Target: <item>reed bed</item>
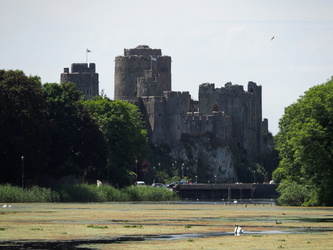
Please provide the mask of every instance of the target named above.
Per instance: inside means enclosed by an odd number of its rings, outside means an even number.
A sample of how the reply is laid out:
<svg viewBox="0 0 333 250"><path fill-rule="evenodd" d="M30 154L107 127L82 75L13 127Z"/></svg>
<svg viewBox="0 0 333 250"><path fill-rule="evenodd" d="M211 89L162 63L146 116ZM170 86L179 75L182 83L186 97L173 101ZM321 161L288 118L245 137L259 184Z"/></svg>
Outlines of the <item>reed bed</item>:
<svg viewBox="0 0 333 250"><path fill-rule="evenodd" d="M63 185L54 189L50 189L36 186L27 189L9 185L0 185L0 203L10 203L47 202L101 202L124 201L156 201L177 200L178 198L176 194L165 188L145 187L136 187L132 186L121 189L117 189L107 185L103 185L99 187L95 185L82 184L78 185Z"/></svg>

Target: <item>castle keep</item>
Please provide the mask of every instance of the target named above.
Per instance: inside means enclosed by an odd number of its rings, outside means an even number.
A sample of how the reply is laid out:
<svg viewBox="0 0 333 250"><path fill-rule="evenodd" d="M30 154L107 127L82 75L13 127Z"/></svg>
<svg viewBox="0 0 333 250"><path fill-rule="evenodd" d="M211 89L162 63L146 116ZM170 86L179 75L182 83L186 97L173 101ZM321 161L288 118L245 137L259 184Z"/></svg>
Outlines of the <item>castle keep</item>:
<svg viewBox="0 0 333 250"><path fill-rule="evenodd" d="M243 86L226 83L224 87L218 88L212 83L204 83L199 86L199 101L193 101L189 92L176 92L171 90L171 57L162 55L161 49L152 49L145 44L132 49L124 49L124 55L115 58L115 79L114 83L115 99L133 102L140 107L146 121L146 126L149 133L151 142L158 145L163 144L173 145L179 141L182 135L186 134L193 135L201 135L208 132L213 133L224 140L226 144L233 143L246 150L247 154L250 158L254 157L263 152L263 131L268 132L268 119L262 120L262 91L260 86L253 82L249 82L245 92Z"/></svg>
<svg viewBox="0 0 333 250"><path fill-rule="evenodd" d="M162 96L164 91L171 91L171 57L167 56L162 56L161 49L150 49L147 45L136 46L136 49L124 49L124 56L119 56L115 58L115 71L114 100L123 100L132 101L137 99L137 97L146 96Z"/></svg>

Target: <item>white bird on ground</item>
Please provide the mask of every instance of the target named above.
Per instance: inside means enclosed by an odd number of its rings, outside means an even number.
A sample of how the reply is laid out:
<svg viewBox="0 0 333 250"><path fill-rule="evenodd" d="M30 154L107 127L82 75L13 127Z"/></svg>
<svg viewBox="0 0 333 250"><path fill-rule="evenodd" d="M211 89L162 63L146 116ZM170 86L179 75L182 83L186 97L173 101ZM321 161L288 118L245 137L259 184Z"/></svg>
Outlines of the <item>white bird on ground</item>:
<svg viewBox="0 0 333 250"><path fill-rule="evenodd" d="M243 234L243 230L240 226L236 225L235 224L234 234L237 235Z"/></svg>

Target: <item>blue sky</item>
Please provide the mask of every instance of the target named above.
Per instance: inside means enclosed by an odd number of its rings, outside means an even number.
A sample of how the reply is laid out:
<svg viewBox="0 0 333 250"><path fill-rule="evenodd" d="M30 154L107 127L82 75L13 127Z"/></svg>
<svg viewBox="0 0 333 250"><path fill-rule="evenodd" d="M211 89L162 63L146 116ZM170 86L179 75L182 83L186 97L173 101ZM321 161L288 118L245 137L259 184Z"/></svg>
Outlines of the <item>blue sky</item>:
<svg viewBox="0 0 333 250"><path fill-rule="evenodd" d="M91 50L87 61L96 63L96 70L99 74L100 86L112 100L114 85L114 58L119 55L123 55L124 48L133 48L143 43L153 48L161 48L163 54L172 56L172 89L178 91L189 91L193 99L197 100L199 84L206 82L215 83L215 87L223 87L226 82L243 85L247 90L247 81L253 81L262 86L263 94L263 118L269 118L269 130L275 135L278 131L278 122L284 112L284 108L292 104L311 87L326 82L333 74L333 1L327 0L308 1L304 0L281 1L259 0L207 0L203 1L191 0L121 0L98 0L94 1L78 0L0 0L0 69L21 69L28 75L39 75L43 82L59 82L64 67L69 67L73 63L86 62L86 48Z"/></svg>

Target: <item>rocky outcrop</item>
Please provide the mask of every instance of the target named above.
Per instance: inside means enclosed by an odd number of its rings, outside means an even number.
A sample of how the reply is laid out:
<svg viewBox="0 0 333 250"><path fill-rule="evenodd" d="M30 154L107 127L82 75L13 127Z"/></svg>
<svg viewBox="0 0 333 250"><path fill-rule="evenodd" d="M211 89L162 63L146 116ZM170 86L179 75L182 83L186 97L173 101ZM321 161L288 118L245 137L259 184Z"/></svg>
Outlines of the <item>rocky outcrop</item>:
<svg viewBox="0 0 333 250"><path fill-rule="evenodd" d="M177 161L179 168L183 167L184 174L193 180L197 180L198 182L215 183L213 182L224 183L233 182L237 181L237 175L233 163L233 156L232 152L228 146L224 144L222 140L217 137L213 134L206 134L199 136L183 135L181 140L173 147L170 153L170 156Z"/></svg>

